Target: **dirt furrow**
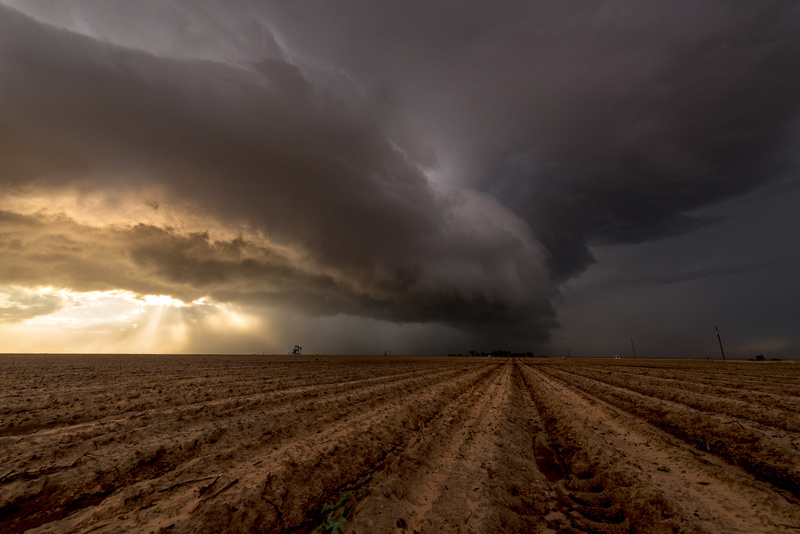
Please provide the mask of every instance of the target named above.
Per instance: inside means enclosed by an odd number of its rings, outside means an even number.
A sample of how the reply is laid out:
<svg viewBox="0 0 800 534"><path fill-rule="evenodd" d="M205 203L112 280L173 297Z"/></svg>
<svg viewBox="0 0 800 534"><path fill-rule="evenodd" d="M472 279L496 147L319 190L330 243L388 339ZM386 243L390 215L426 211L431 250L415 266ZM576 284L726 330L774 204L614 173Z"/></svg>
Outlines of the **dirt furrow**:
<svg viewBox="0 0 800 534"><path fill-rule="evenodd" d="M244 402L259 404L281 397L291 398L301 393L311 396L359 384L368 384L401 379L403 375L446 372L448 367L440 365L420 368L384 368L372 373L350 371L331 377L321 371L295 376L274 376L275 371L268 367L253 371L269 375L257 380L248 377L246 387L235 381L235 375L217 386L195 381L187 384L185 380L173 380L168 376L150 384L132 380L109 387L75 390L60 388L57 393L30 384L17 399L5 394L0 405L0 436L8 436L15 439L45 429L57 431L90 427L98 421L104 423L139 417L145 413L156 418L161 412L169 416L199 407L227 407L237 409ZM158 394L141 395L143 386ZM99 380L107 379L116 383L113 376L100 376ZM95 417L99 411L104 417Z"/></svg>
<svg viewBox="0 0 800 534"><path fill-rule="evenodd" d="M386 472L376 475L369 489L371 493L355 508L353 522L347 531L363 533L403 530L423 532L439 531L460 532L486 531L486 524L498 521L490 516L496 512L490 505L490 496L492 452L503 445L498 440L497 422L503 415L510 390L511 364L506 363L501 372L472 390L466 397L466 402L455 405L450 410L440 413L424 431L420 432L394 461L387 466Z"/></svg>
<svg viewBox="0 0 800 534"><path fill-rule="evenodd" d="M422 388L412 394L395 390L391 401L369 406L366 410L325 422L322 413L312 412L303 415L303 430L256 456L236 449L199 459L170 485L159 479L134 484L111 496L99 510L87 509L65 520L42 528L42 532L78 531L94 523L122 516L127 519L115 522L130 530L156 530L174 523L175 531L218 531L226 525L232 530L241 531L253 527L262 532L281 532L313 524L318 518L308 510L320 510L328 496L337 494L342 488L356 484L402 442L405 434L435 415L436 409L458 397L473 384L486 379L494 366L474 367L461 376ZM202 478L220 473L210 490L200 493L207 483L178 485L182 481ZM177 519L188 515L194 519L188 522ZM342 402L343 411L349 406Z"/></svg>
<svg viewBox="0 0 800 534"><path fill-rule="evenodd" d="M729 468L724 469L699 459L704 456L701 452L684 446L676 446L674 438L582 391L573 389L566 384L551 377L539 375L571 407L608 447L644 474L682 518L683 525L695 526L707 532L752 534L763 533L796 532L794 525L800 525L800 509L772 491L756 483L752 476L743 471Z"/></svg>
<svg viewBox="0 0 800 534"><path fill-rule="evenodd" d="M710 384L706 381L693 380L687 376L655 376L638 372L623 368L614 367L613 374L623 374L630 379L643 381L668 388L679 389L722 400L734 400L746 402L750 405L758 405L770 409L780 410L800 414L800 398L776 393L767 393L753 389L748 389L748 383L740 384L740 387L735 388L723 386L717 383ZM590 367L594 370L601 370L603 367Z"/></svg>
<svg viewBox="0 0 800 534"><path fill-rule="evenodd" d="M513 401L516 408L503 424L509 428L510 433L519 433L522 429L527 433L526 439L516 438L517 447L527 445L527 450L522 450L517 455L518 459L524 457L529 461L517 462L516 468L526 474L528 485L510 486L510 492L523 500L529 510L534 510L537 517L535 532L553 533L558 532L572 532L577 528L572 518L563 512L570 507L562 497L566 471L564 463L555 453L551 439L546 431L541 411L529 389L531 381L524 375L527 371L520 362L515 361L514 381L515 385Z"/></svg>
<svg viewBox="0 0 800 534"><path fill-rule="evenodd" d="M661 362L646 366L623 364L610 366L606 362L590 365L594 368L607 369L612 368L616 371L638 376L674 379L691 384L703 385L714 388L719 387L748 392L752 391L786 396L795 400L800 396L800 386L797 381L800 377L800 370L793 366L782 365L780 374L768 374L763 367L759 367L759 373L747 372L751 364L739 362L694 362L690 371L686 369L687 363L682 363L667 367Z"/></svg>
<svg viewBox="0 0 800 534"><path fill-rule="evenodd" d="M597 435L580 413L580 406L559 394L539 371L524 365L521 369L529 392L535 403L547 434L547 442L551 444L566 477L553 485L566 520L578 530L611 534L669 532L703 532L701 528L685 521L676 508L667 501L662 491L651 483L646 474L635 468L620 454L608 446L604 439Z"/></svg>
<svg viewBox="0 0 800 534"><path fill-rule="evenodd" d="M644 376L625 376L611 371L572 367L561 371L603 382L610 385L620 387L652 397L663 399L685 405L695 409L712 413L720 413L751 421L763 427L773 427L792 432L800 432L800 415L784 411L780 405L764 406L736 399L727 399L717 396L694 393L682 387L677 387L673 384L668 386L659 384Z"/></svg>
<svg viewBox="0 0 800 534"><path fill-rule="evenodd" d="M304 389L298 389L293 396L283 393L276 397L267 392L255 400L227 399L223 402L196 405L192 407L167 408L154 412L140 412L109 420L105 419L73 426L43 430L32 435L0 437L0 448L12 448L8 466L21 473L35 471L38 466L56 463L64 458L57 455L51 458L46 457L46 451L64 452L78 444L91 442L95 453L101 444L123 443L132 447L145 440L149 434L168 433L179 423L185 436L195 433L193 438L200 440L223 419L228 427L244 422L252 425L252 420L264 420L266 416L277 416L286 411L299 412L318 407L331 399L345 395L348 401L360 402L364 399L376 397L382 391L400 387L410 389L449 379L459 371L452 369L446 369L439 372L404 374L391 378L385 378L379 382L348 382L343 386L333 387L323 391L310 392ZM36 463L30 462L15 465L15 456L36 457Z"/></svg>
<svg viewBox="0 0 800 534"><path fill-rule="evenodd" d="M56 426L20 435L12 434L13 428L6 429L7 435L0 438L0 445L19 442L27 439L42 443L43 439L52 436L64 444L92 439L98 436L108 437L120 432L129 433L144 427L151 431L158 425L174 426L176 420L192 424L206 425L215 419L232 415L239 417L251 412L263 412L291 404L295 407L305 404L310 404L351 391L356 391L360 394L369 394L374 391L400 383L412 378L419 382L427 380L438 380L442 377L453 375L457 370L445 368L426 372L416 370L379 377L366 377L360 380L350 380L335 384L297 386L288 383L281 388L243 396L219 398L215 400L175 406L165 403L158 409L127 412L119 415L67 426Z"/></svg>
<svg viewBox="0 0 800 534"><path fill-rule="evenodd" d="M572 374L550 367L544 367L540 370L649 422L671 434L704 451L712 453L735 465L741 466L761 479L790 492L797 498L800 493L800 456L794 440L776 434L775 438L743 423L729 424L730 416L721 417L662 399L657 399L629 390Z"/></svg>
<svg viewBox="0 0 800 534"><path fill-rule="evenodd" d="M535 533L800 532L800 431L795 417L800 366L793 363L706 362L671 360L583 360L526 358L251 356L21 356L0 357L0 534L23 531L61 533L345 532L530 532Z"/></svg>
<svg viewBox="0 0 800 534"><path fill-rule="evenodd" d="M106 496L120 487L129 487L167 477L162 484L170 484L177 477L195 477L196 467L212 459L222 465L243 461L278 447L280 443L317 432L334 421L351 418L366 410L384 405L411 392L449 383L459 370L451 368L448 372L431 376L420 375L366 388L353 385L332 398L314 399L284 403L279 407L257 413L250 411L218 419L204 415L197 420L169 421L151 425L138 425L134 428L121 427L102 442L70 440L66 445L56 436L49 436L40 443L33 437L32 449L15 449L15 457L32 456L5 476L0 492L0 520L35 525L52 517L59 518L64 510L71 512ZM50 502L50 510L40 510L39 502ZM359 407L354 411L347 410L350 402ZM134 491L131 498L134 505L138 494ZM5 499L4 494L13 495L13 499ZM174 430L180 423L181 431Z"/></svg>

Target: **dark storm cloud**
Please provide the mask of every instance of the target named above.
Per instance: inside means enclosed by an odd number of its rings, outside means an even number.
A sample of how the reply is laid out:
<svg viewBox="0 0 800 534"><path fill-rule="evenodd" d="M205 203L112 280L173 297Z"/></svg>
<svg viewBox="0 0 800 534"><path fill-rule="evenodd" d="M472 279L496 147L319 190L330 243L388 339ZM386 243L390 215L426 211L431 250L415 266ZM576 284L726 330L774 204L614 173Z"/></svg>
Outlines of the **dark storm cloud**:
<svg viewBox="0 0 800 534"><path fill-rule="evenodd" d="M419 166L393 144L368 109L343 100L307 79L297 67L281 59L236 66L207 61L169 59L100 42L41 24L4 8L0 17L0 97L4 103L0 126L0 143L5 191L46 194L58 190L78 195L157 188L161 197L145 201L159 213L180 202L208 215L208 228L244 226L279 248L292 250L288 257L244 240L215 240L207 234L141 225L126 228L85 225L65 216L56 220L30 215L15 222L30 227L13 238L24 245L5 268L4 281L15 283L63 284L75 289L128 289L142 293L161 293L189 299L209 294L220 300L265 301L299 307L307 313L348 313L398 321L438 321L464 327L484 323L503 323L512 328L536 327L530 336L543 336L539 323L552 322L550 299L554 291L543 270L544 256L529 230L498 203L475 192L444 188L432 189ZM24 242L36 229L42 230L36 243ZM243 248L259 257L245 257Z"/></svg>
<svg viewBox="0 0 800 534"><path fill-rule="evenodd" d="M800 5L791 1L742 2L637 2L615 0L599 2L458 3L457 7L428 2L405 2L389 6L358 2L326 8L278 5L275 10L286 24L285 38L306 52L344 68L372 90L372 97L385 107L387 116L415 117L454 160L455 173L495 195L527 220L551 253L551 270L559 280L578 273L593 260L587 246L594 243L636 243L689 232L715 221L694 216L691 211L748 191L797 168L797 129L800 112L800 32ZM314 31L291 32L289 27L310 25Z"/></svg>
<svg viewBox="0 0 800 534"><path fill-rule="evenodd" d="M510 332L522 327L537 327L525 333L526 338L541 337L554 323L545 300L538 309L526 300L518 303L510 296L499 302L494 294L472 294L470 302L465 302L464 292L469 288L438 283L428 288L413 277L401 280L386 278L370 285L368 293L331 274L316 274L262 246L244 239L212 240L207 233L179 233L173 230L142 224L129 227L92 228L61 217L25 216L0 212L0 252L6 260L0 267L0 280L13 286L49 285L81 291L125 289L142 294L168 294L187 303L210 295L215 301L268 305L296 309L311 315L351 314L402 322L432 321L462 327L477 323ZM33 304L20 300L25 294L12 293L13 301L6 307L0 307L0 318L20 320L58 310L57 302L38 296Z"/></svg>
<svg viewBox="0 0 800 534"><path fill-rule="evenodd" d="M800 107L800 6L794 2L640 2L615 0L588 2L249 2L207 2L138 3L135 11L108 3L99 8L77 2L57 9L33 2L19 3L38 16L86 35L42 24L9 9L0 9L0 168L6 190L91 192L154 191L146 200L159 214L186 204L209 218L208 231L150 224L111 229L86 226L99 237L74 254L50 252L54 263L75 276L123 287L193 297L209 291L219 299L283 303L313 314L349 313L396 321L438 321L469 328L510 323L540 339L555 323L552 308L556 285L580 273L594 261L590 245L639 243L688 233L720 221L697 213L699 209L745 193L796 170ZM247 228L250 238L217 237L216 227ZM19 268L19 276L46 275L46 267ZM94 259L106 243L113 252L103 263ZM688 278L723 274L684 270ZM58 227L47 223L51 242ZM62 232L78 242L80 232Z"/></svg>
<svg viewBox="0 0 800 534"><path fill-rule="evenodd" d="M748 265L725 265L709 266L688 271L646 276L647 277L637 277L619 282L620 284L629 285L669 285L695 281L710 277L717 278L727 277L749 273L766 268L766 264L750 264Z"/></svg>

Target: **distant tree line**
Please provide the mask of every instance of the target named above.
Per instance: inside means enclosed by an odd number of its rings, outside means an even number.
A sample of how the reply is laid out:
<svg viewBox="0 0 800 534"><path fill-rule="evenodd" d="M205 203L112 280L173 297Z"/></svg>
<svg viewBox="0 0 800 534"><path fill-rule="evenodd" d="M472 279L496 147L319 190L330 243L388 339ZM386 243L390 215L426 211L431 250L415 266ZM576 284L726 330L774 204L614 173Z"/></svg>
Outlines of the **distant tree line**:
<svg viewBox="0 0 800 534"><path fill-rule="evenodd" d="M749 361L767 361L767 360L764 355L757 355L753 358L750 358ZM782 359L776 358L771 358L770 361L782 361Z"/></svg>
<svg viewBox="0 0 800 534"><path fill-rule="evenodd" d="M506 350L495 350L491 352L483 352L471 350L466 354L457 353L459 354L448 354L448 356L461 356L484 357L517 357L521 358L548 357L544 355L537 356L532 352L527 352L523 353L519 352L513 352Z"/></svg>

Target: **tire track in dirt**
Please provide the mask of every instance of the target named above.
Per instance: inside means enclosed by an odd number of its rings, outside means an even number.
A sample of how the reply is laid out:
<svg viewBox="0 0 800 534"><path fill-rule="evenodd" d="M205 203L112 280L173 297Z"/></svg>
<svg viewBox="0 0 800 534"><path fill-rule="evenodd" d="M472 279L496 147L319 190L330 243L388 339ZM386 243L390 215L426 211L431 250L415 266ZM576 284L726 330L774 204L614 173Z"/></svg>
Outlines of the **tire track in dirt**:
<svg viewBox="0 0 800 534"><path fill-rule="evenodd" d="M436 413L436 407L461 397L471 384L485 381L494 366L482 365L456 377L451 376L436 382L422 380L417 390L388 388L392 393L381 402L341 417L326 418L319 410L302 414L306 418L302 430L255 455L238 449L227 459L219 454L196 461L191 469L182 470L182 477L223 473L213 484L213 489L201 495L196 484L180 485L177 476L170 489L166 480L145 481L131 486L109 498L101 515L88 509L58 523L45 527L42 531L75 531L98 521L113 521L132 530L154 530L171 525L178 532L200 528L209 532L224 528L242 531L254 526L264 532L280 532L299 528L320 518L307 516L307 510L321 509L327 496L358 483L360 478L368 475L403 439L413 425L422 426ZM166 486L167 492L157 493L159 486ZM150 513L154 507L160 507L157 514ZM144 494L144 500L130 497ZM192 521L180 520L191 515Z"/></svg>
<svg viewBox="0 0 800 534"><path fill-rule="evenodd" d="M528 433L533 466L527 469L528 476L538 480L534 488L528 488L526 493L534 498L531 508L535 508L539 517L536 531L548 534L559 532L573 532L577 528L569 514L564 513L568 507L561 496L563 489L563 482L567 471L563 462L553 451L553 442L547 432L542 417L541 408L537 406L534 397L529 390L530 386L529 379L525 376L526 370L524 365L515 360L515 399L522 411L510 420L517 426L524 426Z"/></svg>
<svg viewBox="0 0 800 534"><path fill-rule="evenodd" d="M723 468L698 459L704 456L701 452L676 444L674 438L631 415L616 408L585 392L574 389L567 384L552 377L539 374L539 378L566 402L570 403L573 412L578 413L588 427L632 467L641 471L680 515L684 526L696 527L705 532L753 534L762 533L796 532L800 522L800 509L773 492L755 483L753 477L740 469L727 466Z"/></svg>
<svg viewBox="0 0 800 534"><path fill-rule="evenodd" d="M559 466L563 467L564 479L553 483L558 512L553 512L550 517L559 521L559 532L594 532L607 534L669 532L703 532L687 524L658 488L652 485L646 475L632 466L597 434L580 414L580 406L553 387L542 374L523 364L521 371L529 393L541 418L546 434L546 442L554 450Z"/></svg>
<svg viewBox="0 0 800 534"><path fill-rule="evenodd" d="M424 436L419 436L385 472L375 475L369 487L369 495L355 508L353 521L346 531L360 534L374 532L533 532L544 534L562 532L585 532L589 521L576 521L561 511L566 508L556 486L563 477L563 471L549 446L535 403L528 391L520 368L515 360L507 360L501 373L480 391L472 392L469 405L458 406L456 411L441 414Z"/></svg>

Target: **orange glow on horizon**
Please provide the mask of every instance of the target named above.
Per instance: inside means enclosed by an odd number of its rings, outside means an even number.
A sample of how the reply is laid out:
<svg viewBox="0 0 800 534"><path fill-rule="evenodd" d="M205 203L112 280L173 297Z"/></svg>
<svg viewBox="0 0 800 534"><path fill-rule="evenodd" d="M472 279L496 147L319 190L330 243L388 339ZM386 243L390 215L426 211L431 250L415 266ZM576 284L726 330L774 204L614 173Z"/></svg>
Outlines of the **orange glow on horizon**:
<svg viewBox="0 0 800 534"><path fill-rule="evenodd" d="M49 287L34 288L6 287L0 289L0 337L3 341L0 352L48 352L157 353L192 352L194 340L205 332L222 337L239 334L264 336L266 332L262 317L228 304L218 303L207 297L187 303L167 295L138 295L130 291L120 290L81 292Z"/></svg>

